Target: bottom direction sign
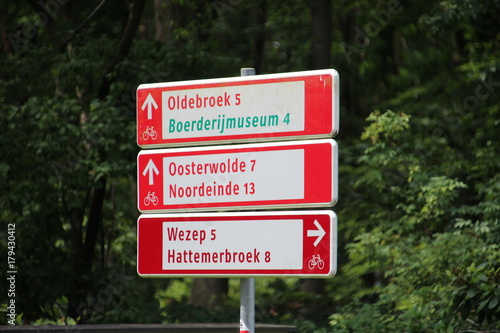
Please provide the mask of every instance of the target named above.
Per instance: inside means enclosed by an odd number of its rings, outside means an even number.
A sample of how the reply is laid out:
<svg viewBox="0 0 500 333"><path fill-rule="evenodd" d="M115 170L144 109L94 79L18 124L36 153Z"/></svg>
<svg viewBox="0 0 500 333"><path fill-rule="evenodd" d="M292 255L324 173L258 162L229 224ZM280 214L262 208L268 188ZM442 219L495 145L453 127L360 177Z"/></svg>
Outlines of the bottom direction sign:
<svg viewBox="0 0 500 333"><path fill-rule="evenodd" d="M336 273L337 251L337 221L334 211L288 211L282 212L215 213L150 215L144 214L138 218L137 270L141 277L197 276L228 277L233 276L284 276L331 277Z"/></svg>

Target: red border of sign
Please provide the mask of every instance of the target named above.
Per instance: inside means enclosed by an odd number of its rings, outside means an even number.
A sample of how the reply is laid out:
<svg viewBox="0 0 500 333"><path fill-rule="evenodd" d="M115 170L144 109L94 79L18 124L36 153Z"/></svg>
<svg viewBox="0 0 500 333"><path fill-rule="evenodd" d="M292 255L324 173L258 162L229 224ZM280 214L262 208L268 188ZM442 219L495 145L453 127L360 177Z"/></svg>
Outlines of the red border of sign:
<svg viewBox="0 0 500 333"><path fill-rule="evenodd" d="M322 138L329 138L335 136L339 130L339 77L338 72L332 69L322 70L261 75L229 78L162 83L142 84L137 88L136 97L136 143L143 148L154 148L178 146L206 145L222 143L264 142L268 141ZM162 91L169 91L245 85L252 85L296 81L304 81L305 87L305 127L303 131L281 132L274 132L254 134L207 136L191 138L179 138L163 140L161 130L162 126L161 111ZM151 120L147 120L146 112L140 109L149 93L157 103L158 108L152 111L157 115ZM150 144L151 141L145 140L138 133L143 133L147 126L153 126L159 135L154 144Z"/></svg>
<svg viewBox="0 0 500 333"><path fill-rule="evenodd" d="M237 213L209 213L187 214L145 214L140 216L137 222L137 271L140 276L145 277L199 276L224 277L236 276L240 277L251 276L288 276L321 277L325 278L334 276L337 269L337 217L333 211L287 211L285 212L259 212ZM162 222L218 221L236 222L243 220L270 220L272 219L286 220L299 219L304 219L303 232L303 267L299 269L272 269L268 270L262 269L199 269L177 270L163 270L162 265ZM318 221L326 233L316 247L312 246L315 237L307 237L307 230L315 228L314 220ZM320 254L325 263L324 269L320 269L316 267L312 270L308 268L308 262L311 254ZM249 242L255 241L249 238Z"/></svg>
<svg viewBox="0 0 500 333"><path fill-rule="evenodd" d="M338 195L338 150L337 143L332 139L326 140L316 140L239 145L209 147L165 149L157 150L144 150L139 153L137 159L137 196L138 210L144 213L160 213L193 211L236 210L310 207L330 207L336 203ZM164 205L161 195L157 205L144 205L144 198L150 191L159 194L163 194L163 176L156 176L154 185L148 185L148 175L142 175L143 170L151 158L159 170L162 166L162 159L168 156L172 157L179 156L192 156L260 151L294 150L292 149L304 149L304 198L298 199L247 201L219 202Z"/></svg>

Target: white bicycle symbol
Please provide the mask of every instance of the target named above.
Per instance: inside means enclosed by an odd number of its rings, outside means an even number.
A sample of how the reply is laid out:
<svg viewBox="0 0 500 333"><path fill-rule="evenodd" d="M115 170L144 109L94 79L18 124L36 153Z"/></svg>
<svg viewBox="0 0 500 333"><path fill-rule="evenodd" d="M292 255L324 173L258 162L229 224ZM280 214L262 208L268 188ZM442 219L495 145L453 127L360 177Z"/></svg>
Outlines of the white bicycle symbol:
<svg viewBox="0 0 500 333"><path fill-rule="evenodd" d="M149 136L150 138L151 136L152 140L156 140L158 134L157 133L154 129L154 126L147 126L147 127L146 131L144 131L142 136L144 140L148 140Z"/></svg>
<svg viewBox="0 0 500 333"><path fill-rule="evenodd" d="M155 192L150 192L149 190L148 194L149 195L144 198L144 205L148 206L151 202L153 205L157 205L159 200L157 196L155 196Z"/></svg>
<svg viewBox="0 0 500 333"><path fill-rule="evenodd" d="M313 255L313 258L308 262L308 266L311 270L316 266L318 266L319 269L323 269L324 267L324 261L321 259L319 254L317 255Z"/></svg>

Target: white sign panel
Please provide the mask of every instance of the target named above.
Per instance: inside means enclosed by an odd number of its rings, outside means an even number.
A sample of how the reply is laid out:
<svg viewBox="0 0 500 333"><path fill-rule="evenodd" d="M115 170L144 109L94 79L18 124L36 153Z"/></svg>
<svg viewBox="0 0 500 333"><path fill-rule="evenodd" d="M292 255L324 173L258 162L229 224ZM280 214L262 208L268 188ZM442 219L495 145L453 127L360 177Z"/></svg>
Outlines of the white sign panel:
<svg viewBox="0 0 500 333"><path fill-rule="evenodd" d="M204 269L212 269L216 266L220 269L248 269L249 264L254 269L285 269L291 267L302 269L302 258L303 220L268 220L266 221L240 221L233 223L221 221L201 222L192 222L172 225L168 222L163 222L163 269L167 270ZM258 243L247 241L250 239L258 239Z"/></svg>
<svg viewBox="0 0 500 333"><path fill-rule="evenodd" d="M278 197L282 199L301 199L304 195L304 150L298 149L294 150L271 151L209 155L169 157L163 159L165 192L163 198L165 204L181 204L192 203L195 197L201 202L227 202L257 200L269 200Z"/></svg>
<svg viewBox="0 0 500 333"><path fill-rule="evenodd" d="M204 136L257 134L261 133L301 131L304 129L305 114L304 107L304 81L295 82L271 83L265 85L222 87L213 88L164 91L162 95L163 128L162 139L176 138L189 138L195 136ZM289 119L292 114L294 119Z"/></svg>

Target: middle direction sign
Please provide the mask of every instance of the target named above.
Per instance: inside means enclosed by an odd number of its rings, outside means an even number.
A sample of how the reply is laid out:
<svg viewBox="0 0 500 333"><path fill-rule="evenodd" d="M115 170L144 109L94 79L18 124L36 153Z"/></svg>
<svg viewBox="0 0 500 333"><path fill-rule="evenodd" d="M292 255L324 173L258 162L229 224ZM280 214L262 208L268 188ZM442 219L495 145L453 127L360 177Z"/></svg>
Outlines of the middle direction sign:
<svg viewBox="0 0 500 333"><path fill-rule="evenodd" d="M321 70L190 81L146 84L138 86L136 99L137 125L137 144L143 148L151 148L198 145L211 145L219 143L232 143L278 141L308 138L330 138L338 133L339 127L339 75L334 69Z"/></svg>
<svg viewBox="0 0 500 333"><path fill-rule="evenodd" d="M138 209L144 213L203 211L312 207L328 207L334 205L337 200L338 186L338 150L336 142L331 139L209 147L142 150L137 157Z"/></svg>

